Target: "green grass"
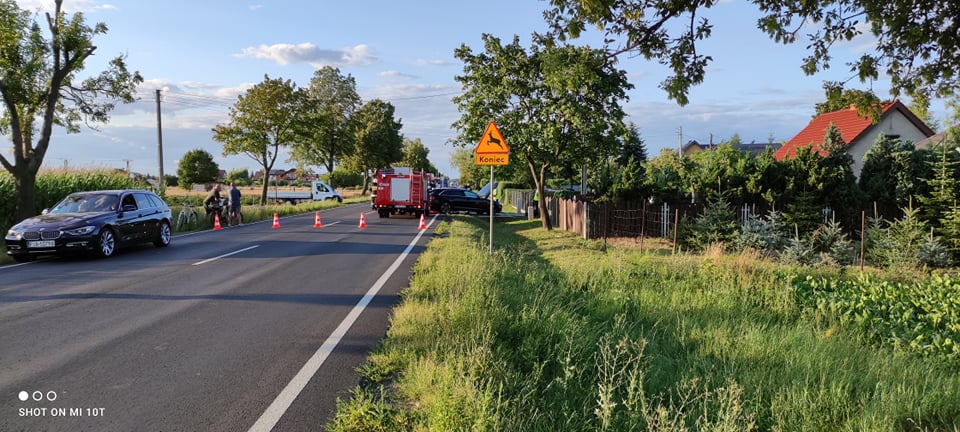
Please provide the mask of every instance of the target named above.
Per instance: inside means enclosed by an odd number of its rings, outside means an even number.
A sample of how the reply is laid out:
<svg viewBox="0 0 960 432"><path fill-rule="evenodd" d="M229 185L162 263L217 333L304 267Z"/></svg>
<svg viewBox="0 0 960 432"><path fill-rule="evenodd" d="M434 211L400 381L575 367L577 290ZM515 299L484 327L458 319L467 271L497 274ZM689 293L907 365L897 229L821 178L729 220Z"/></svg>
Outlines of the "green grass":
<svg viewBox="0 0 960 432"><path fill-rule="evenodd" d="M438 234L416 264L414 277L395 313L386 339L360 370L364 382L349 400L340 400L338 413L329 430L505 430L509 431L626 430L872 430L960 430L960 377L958 365L863 341L855 327L840 325L839 320L813 319L805 305L797 303L792 282L799 271L743 257L676 257L582 240L566 232L540 230L538 220L495 225L495 254L487 254L485 222L470 217L438 225ZM821 270L817 277L837 278L843 275Z"/></svg>

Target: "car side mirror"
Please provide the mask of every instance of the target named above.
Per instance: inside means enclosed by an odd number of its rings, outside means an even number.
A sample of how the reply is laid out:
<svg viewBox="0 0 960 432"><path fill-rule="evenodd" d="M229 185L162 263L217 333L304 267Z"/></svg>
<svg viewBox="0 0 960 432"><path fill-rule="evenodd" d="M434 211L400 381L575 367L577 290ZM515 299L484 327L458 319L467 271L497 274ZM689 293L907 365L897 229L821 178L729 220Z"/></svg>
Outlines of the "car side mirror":
<svg viewBox="0 0 960 432"><path fill-rule="evenodd" d="M49 214L49 208L44 208L41 213L43 215L47 214L48 212Z"/></svg>
<svg viewBox="0 0 960 432"><path fill-rule="evenodd" d="M125 212L136 211L137 209L136 205L132 204L126 204L122 206L122 210L120 211Z"/></svg>

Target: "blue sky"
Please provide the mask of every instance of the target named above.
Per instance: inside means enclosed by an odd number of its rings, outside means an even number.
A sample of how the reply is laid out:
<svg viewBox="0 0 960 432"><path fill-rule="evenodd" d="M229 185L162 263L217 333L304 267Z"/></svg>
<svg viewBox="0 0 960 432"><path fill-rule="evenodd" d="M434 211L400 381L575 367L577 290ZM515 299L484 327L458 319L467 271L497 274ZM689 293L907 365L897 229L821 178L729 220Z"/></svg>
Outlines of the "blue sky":
<svg viewBox="0 0 960 432"><path fill-rule="evenodd" d="M437 0L406 2L380 0L328 1L279 0L258 2L226 1L63 0L67 12L83 11L89 23L104 22L110 30L93 41L99 48L85 69L91 73L103 70L106 61L125 52L128 65L146 78L139 92L143 100L115 109L109 124L68 136L58 129L45 160L45 167L129 167L136 172L157 174L158 164L155 90L161 89L164 172L175 175L178 159L188 150L201 148L211 153L222 169L259 169L257 163L245 156L222 157L222 144L212 140L211 127L228 121L228 109L241 93L268 75L307 85L315 69L329 64L354 77L363 101L379 98L394 104L405 138L419 138L430 150L430 159L446 176L459 176L448 157L454 148L447 142L457 134L450 126L460 116L450 98L461 90L454 77L462 73L462 66L453 53L462 43L482 52L481 34L488 33L508 41L516 34L528 46L530 33L546 29L541 13L549 5L540 0L491 0L480 2ZM816 103L823 101L823 80L847 80L851 75L844 63L869 48L871 40L858 39L835 47L833 68L814 76L804 76L799 67L806 53L803 42L789 46L778 45L756 29L757 12L750 3L736 0L722 2L705 14L714 24L713 36L698 48L714 58L704 84L691 90L689 106L680 107L657 86L667 75L665 67L641 58L622 58L619 64L635 86L625 107L632 121L639 126L651 157L677 145L681 127L684 141L719 142L737 133L745 142L787 141L810 121ZM52 0L16 0L24 10L52 10ZM872 87L882 97L888 97L888 81L861 84L853 80L847 87L863 89ZM931 108L942 121L943 103L936 100ZM282 154L274 168L294 167ZM579 43L597 42L589 37Z"/></svg>

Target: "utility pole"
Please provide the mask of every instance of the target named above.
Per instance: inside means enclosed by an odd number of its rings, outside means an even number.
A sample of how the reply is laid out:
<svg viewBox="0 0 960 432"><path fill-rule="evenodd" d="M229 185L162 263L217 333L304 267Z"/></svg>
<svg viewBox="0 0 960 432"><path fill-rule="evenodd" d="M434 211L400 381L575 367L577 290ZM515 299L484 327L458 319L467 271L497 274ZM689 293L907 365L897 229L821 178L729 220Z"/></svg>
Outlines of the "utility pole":
<svg viewBox="0 0 960 432"><path fill-rule="evenodd" d="M160 95L161 89L156 89L156 102L157 124L158 157L158 165L159 169L158 180L158 184L162 194L165 190L165 181L163 161L162 135L161 114L161 100Z"/></svg>
<svg viewBox="0 0 960 432"><path fill-rule="evenodd" d="M682 125L678 130L678 158L682 159L683 155L683 140Z"/></svg>

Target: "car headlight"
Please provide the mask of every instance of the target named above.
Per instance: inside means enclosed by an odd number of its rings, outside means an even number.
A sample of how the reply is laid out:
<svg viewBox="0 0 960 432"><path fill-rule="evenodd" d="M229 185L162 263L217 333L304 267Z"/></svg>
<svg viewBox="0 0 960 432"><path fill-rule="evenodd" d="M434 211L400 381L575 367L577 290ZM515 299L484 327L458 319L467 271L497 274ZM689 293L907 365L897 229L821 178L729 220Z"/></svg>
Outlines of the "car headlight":
<svg viewBox="0 0 960 432"><path fill-rule="evenodd" d="M63 232L68 235L75 236L81 236L89 234L95 230L97 226L85 226L83 227L77 228L69 230L64 230Z"/></svg>
<svg viewBox="0 0 960 432"><path fill-rule="evenodd" d="M9 240L18 241L22 239L22 234L21 232L10 229L7 233L5 237L5 240Z"/></svg>

